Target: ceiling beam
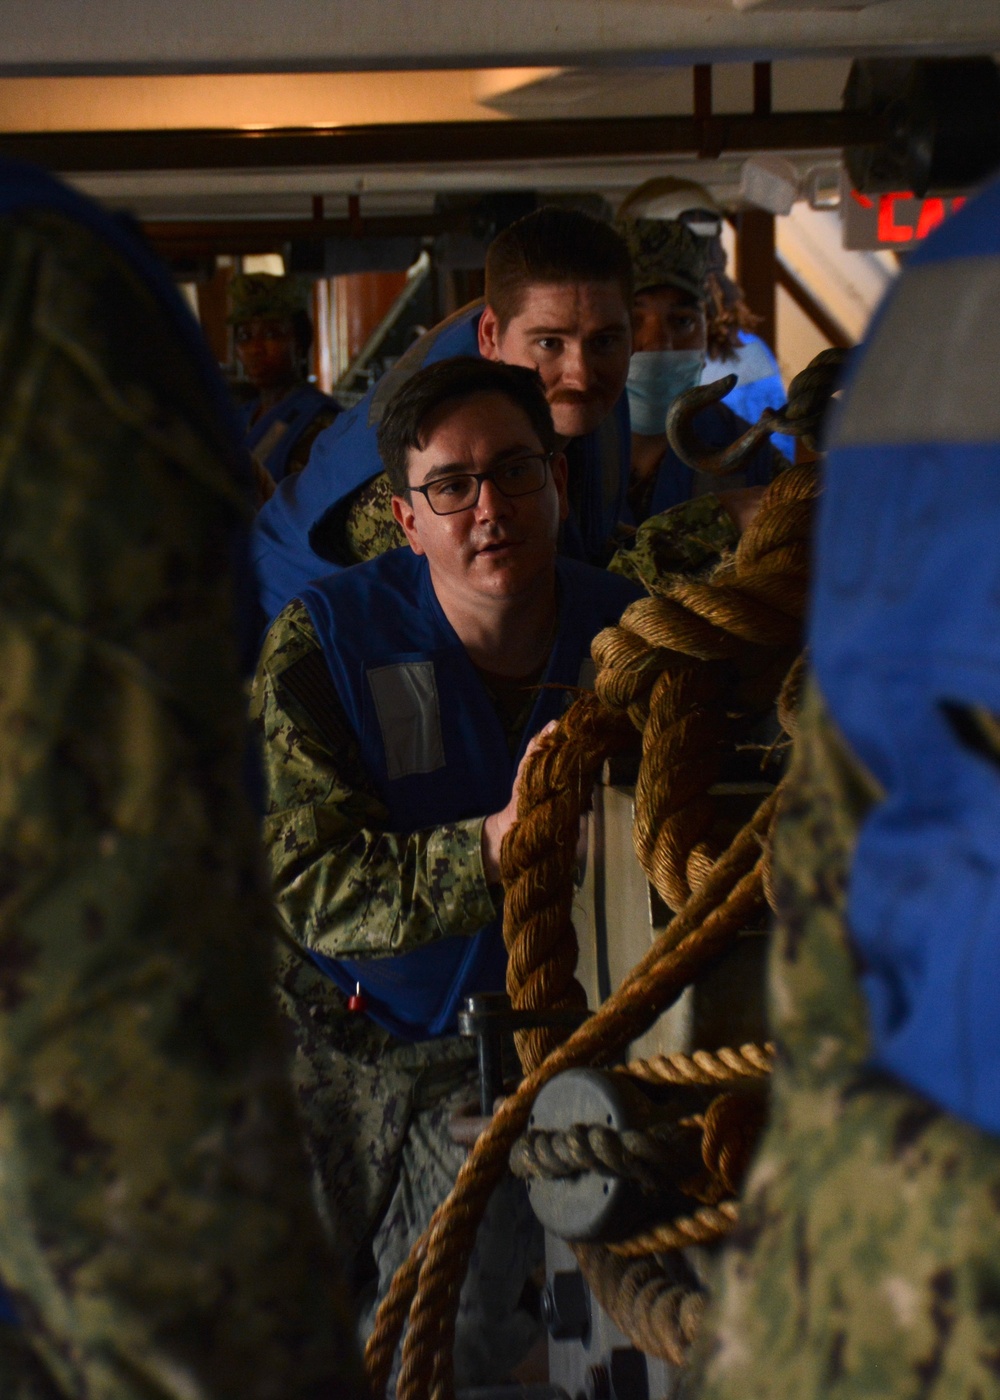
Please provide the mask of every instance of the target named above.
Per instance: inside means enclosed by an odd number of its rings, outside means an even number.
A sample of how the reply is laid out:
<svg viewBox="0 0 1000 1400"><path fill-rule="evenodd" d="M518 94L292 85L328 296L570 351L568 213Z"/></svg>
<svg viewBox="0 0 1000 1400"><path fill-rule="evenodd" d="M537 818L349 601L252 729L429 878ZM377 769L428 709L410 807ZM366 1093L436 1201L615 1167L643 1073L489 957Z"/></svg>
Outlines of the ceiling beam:
<svg viewBox="0 0 1000 1400"><path fill-rule="evenodd" d="M0 71L11 75L145 73L344 71L441 67L555 66L663 61L702 62L860 53L993 52L1000 44L1000 7L992 0L897 0L856 10L757 9L740 14L729 0L451 0L284 0L279 13L269 0L55 0L8 0L3 9Z"/></svg>
<svg viewBox="0 0 1000 1400"><path fill-rule="evenodd" d="M6 133L0 136L0 154L64 173L108 171L336 167L566 159L713 152L822 150L877 143L884 135L881 122L863 114L825 111L722 115L501 121L405 124L361 127L255 130L166 130L46 133Z"/></svg>
<svg viewBox="0 0 1000 1400"><path fill-rule="evenodd" d="M283 245L294 242L317 242L334 238L363 238L430 237L468 225L469 211L456 211L448 214L395 215L362 217L356 222L350 219L278 219L272 218L181 221L147 221L142 224L145 237L167 259L208 256L222 252L241 255L279 251Z"/></svg>

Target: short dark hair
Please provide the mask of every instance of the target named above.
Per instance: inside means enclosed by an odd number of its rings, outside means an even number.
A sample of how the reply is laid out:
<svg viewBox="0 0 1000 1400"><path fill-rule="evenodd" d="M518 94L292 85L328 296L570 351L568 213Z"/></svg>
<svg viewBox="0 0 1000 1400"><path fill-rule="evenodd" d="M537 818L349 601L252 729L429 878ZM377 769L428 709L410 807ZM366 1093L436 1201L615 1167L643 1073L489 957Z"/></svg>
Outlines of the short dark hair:
<svg viewBox="0 0 1000 1400"><path fill-rule="evenodd" d="M630 253L624 241L611 225L580 211L553 206L544 206L511 224L494 239L487 250L485 268L485 298L503 330L520 309L526 289L529 285L586 282L618 282L627 308L631 305L633 277Z"/></svg>
<svg viewBox="0 0 1000 1400"><path fill-rule="evenodd" d="M539 373L529 368L468 356L443 360L422 368L406 381L389 402L378 429L377 438L380 455L393 493L401 496L408 491L408 455L411 449L423 449L422 429L429 416L445 403L460 402L478 394L489 393L503 396L526 414L546 454L556 450L556 437L550 410Z"/></svg>

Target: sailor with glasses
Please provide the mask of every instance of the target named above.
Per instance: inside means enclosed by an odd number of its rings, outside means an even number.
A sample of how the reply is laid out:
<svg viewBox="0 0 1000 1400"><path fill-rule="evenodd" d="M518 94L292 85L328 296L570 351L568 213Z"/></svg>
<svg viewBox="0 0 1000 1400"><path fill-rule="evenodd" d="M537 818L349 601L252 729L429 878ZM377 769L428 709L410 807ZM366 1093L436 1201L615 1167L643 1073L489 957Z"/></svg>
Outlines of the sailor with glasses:
<svg viewBox="0 0 1000 1400"><path fill-rule="evenodd" d="M560 535L561 553L604 566L613 551L622 514L629 467L629 422L625 386L630 354L631 267L627 247L609 225L578 210L545 205L503 229L486 250L485 299L461 308L420 337L366 395L317 439L305 470L282 483L254 522L253 552L262 608L270 620L313 578L375 557L405 543L391 505L392 491L378 447L378 427L388 404L410 376L426 365L463 355L529 367L538 371L568 469L569 510Z"/></svg>
<svg viewBox="0 0 1000 1400"><path fill-rule="evenodd" d="M515 817L519 766L534 736L560 714L588 672L591 639L641 593L632 582L556 553L560 525L567 512L566 476L542 382L530 369L470 357L434 363L415 374L386 408L378 443L392 489L392 509L408 546L311 583L278 615L265 642L255 688L268 793L265 833L275 893L288 935L279 988L297 1040L300 1098L320 1179L354 1234L351 1266L358 1303L369 1311L449 1187L465 1155L448 1137L446 1122L458 1103L475 1096L473 1054L456 1034L456 1013L463 996L503 989L506 959L500 928L499 851ZM522 1188L510 1180L484 1223L459 1319L457 1385L500 1383L538 1335L538 1320L521 1306L523 1287L536 1261L538 1239Z"/></svg>

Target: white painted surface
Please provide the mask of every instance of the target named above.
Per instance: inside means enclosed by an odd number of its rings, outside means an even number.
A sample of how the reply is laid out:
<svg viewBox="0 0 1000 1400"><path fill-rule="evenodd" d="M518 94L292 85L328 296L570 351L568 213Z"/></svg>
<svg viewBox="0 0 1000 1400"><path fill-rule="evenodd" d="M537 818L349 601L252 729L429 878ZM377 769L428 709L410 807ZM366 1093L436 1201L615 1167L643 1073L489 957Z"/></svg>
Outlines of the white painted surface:
<svg viewBox="0 0 1000 1400"><path fill-rule="evenodd" d="M869 49L990 50L1000 47L1000 7L992 0L888 0L860 11L805 10L736 12L729 0L433 0L284 0L279 8L270 0L27 0L2 0L0 15L3 37L0 71L8 73L344 70L368 68L577 64L597 59L606 63L673 56L682 61L822 52L845 54Z"/></svg>
<svg viewBox="0 0 1000 1400"><path fill-rule="evenodd" d="M779 257L855 341L861 338L872 315L899 270L892 254L846 252L842 247L840 213L814 210L800 202L789 217L777 220L776 240Z"/></svg>

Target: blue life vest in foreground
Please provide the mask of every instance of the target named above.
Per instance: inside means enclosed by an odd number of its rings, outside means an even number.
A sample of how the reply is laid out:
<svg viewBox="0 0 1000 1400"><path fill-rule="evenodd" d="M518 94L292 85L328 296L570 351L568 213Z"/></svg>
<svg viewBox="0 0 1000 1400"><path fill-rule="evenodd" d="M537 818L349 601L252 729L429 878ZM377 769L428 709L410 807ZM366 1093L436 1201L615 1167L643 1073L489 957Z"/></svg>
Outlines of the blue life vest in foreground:
<svg viewBox="0 0 1000 1400"><path fill-rule="evenodd" d="M817 677L832 718L885 793L862 825L850 875L848 916L869 1008L875 1063L961 1118L1000 1134L1000 768L963 718L974 708L1000 713L1000 184L993 184L916 250L878 317L850 375L833 433L820 512L818 569L809 635Z"/></svg>
<svg viewBox="0 0 1000 1400"><path fill-rule="evenodd" d="M484 305L478 303L460 310L421 337L354 407L344 412L315 440L306 469L287 478L258 513L254 523L254 555L261 605L270 620L313 579L340 568L316 548L325 520L336 508L384 469L377 446L377 429L389 400L408 378L425 365L456 356L478 356L478 328ZM597 564L606 564L612 535L622 514L629 473L630 439L627 398L624 391L615 410L595 431L570 443L566 449L570 464L569 494L574 516L565 525L562 552Z"/></svg>
<svg viewBox="0 0 1000 1400"><path fill-rule="evenodd" d="M340 414L340 404L308 382L294 388L278 403L274 405L255 422L251 421L258 406L257 398L241 406L236 413L245 435L245 446L260 466L267 471L277 485L288 475L288 465L296 445L320 413Z"/></svg>
<svg viewBox="0 0 1000 1400"><path fill-rule="evenodd" d="M364 765L389 813L389 830L404 833L486 815L506 806L518 763L531 736L566 708L597 631L618 621L624 608L643 593L630 581L569 559L558 559L559 625L551 656L517 754L512 758L496 707L436 598L426 559L404 548L311 584L301 592L345 713L360 745ZM474 992L503 990L506 957L499 918L474 935L448 937L403 955L354 961L333 958L311 949L314 963L348 995L361 983L372 1019L403 1039L422 1039L453 1032L460 1000Z"/></svg>

